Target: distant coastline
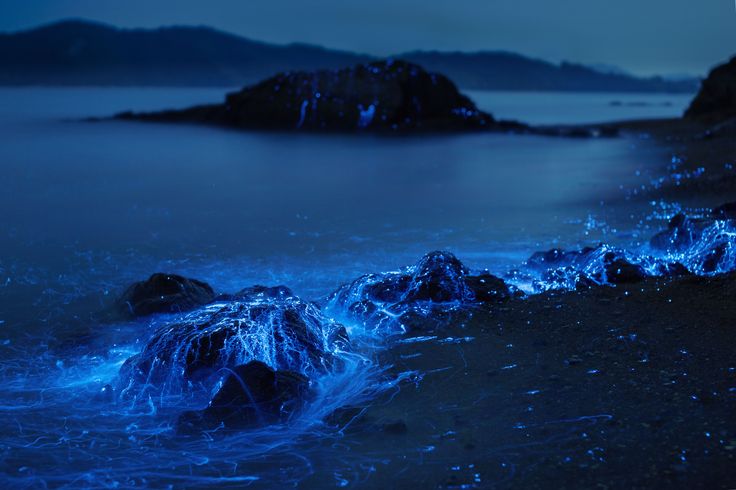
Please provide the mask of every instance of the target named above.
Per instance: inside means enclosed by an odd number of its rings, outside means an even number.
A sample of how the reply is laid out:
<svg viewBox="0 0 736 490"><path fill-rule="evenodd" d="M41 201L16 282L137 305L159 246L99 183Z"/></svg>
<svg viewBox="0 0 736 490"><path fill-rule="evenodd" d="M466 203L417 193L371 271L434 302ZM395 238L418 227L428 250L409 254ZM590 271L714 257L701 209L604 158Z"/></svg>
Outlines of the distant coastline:
<svg viewBox="0 0 736 490"><path fill-rule="evenodd" d="M304 44L275 45L252 40L206 27L170 27L155 29L119 29L108 25L81 20L68 20L23 31L0 34L0 86L167 86L234 87L253 83L279 72L295 70L334 69L379 59L368 55ZM458 52L412 51L390 57L419 64L428 70L445 74L464 89L479 90L527 91L693 93L699 89L700 79L669 79L662 77L638 77L618 71L606 71L580 64L564 62L557 64L504 51Z"/></svg>

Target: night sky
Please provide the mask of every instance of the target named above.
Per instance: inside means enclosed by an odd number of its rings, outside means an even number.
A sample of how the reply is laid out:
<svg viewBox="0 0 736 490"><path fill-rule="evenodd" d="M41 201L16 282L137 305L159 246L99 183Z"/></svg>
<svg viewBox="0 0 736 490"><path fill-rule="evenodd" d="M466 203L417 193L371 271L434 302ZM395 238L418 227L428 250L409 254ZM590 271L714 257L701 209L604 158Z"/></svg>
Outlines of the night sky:
<svg viewBox="0 0 736 490"><path fill-rule="evenodd" d="M175 24L204 24L255 39L281 43L299 41L381 55L417 49L460 50L509 50L554 61L567 60L596 64L614 65L638 74L704 74L711 67L736 54L736 8L733 0L460 0L443 1L409 0L17 0L0 0L0 30L13 31L70 17L97 20L125 27L152 27Z"/></svg>

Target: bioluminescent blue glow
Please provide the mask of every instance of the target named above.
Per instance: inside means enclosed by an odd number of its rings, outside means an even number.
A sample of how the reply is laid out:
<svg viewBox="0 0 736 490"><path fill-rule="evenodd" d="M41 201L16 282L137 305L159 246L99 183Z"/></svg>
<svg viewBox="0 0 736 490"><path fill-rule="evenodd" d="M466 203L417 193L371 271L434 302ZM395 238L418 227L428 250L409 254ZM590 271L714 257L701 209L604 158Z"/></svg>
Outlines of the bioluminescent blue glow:
<svg viewBox="0 0 736 490"><path fill-rule="evenodd" d="M645 141L611 140L572 140L498 135L389 139L239 133L187 126L73 123L61 119L108 114L127 108L153 110L221 100L223 90L157 89L1 89L0 146L6 159L0 167L0 206L5 212L0 238L0 409L6 423L0 429L0 484L9 488L98 487L291 487L320 473L334 486L360 484L390 461L416 465L464 431L460 425L405 448L380 433L382 452L368 450L346 434L365 409L442 378L452 365L443 363L420 370L391 367L383 360L389 346L408 347L396 363L426 359L422 349L439 347L457 352L456 365L462 367L462 351L483 336L441 331L448 321L460 326L480 308L503 307L504 290L488 276L501 277L514 295L573 288L580 282L608 285L611 260L624 259L650 275L665 275L676 262L694 274L709 275L734 269L734 224L728 221L704 220L673 202L624 202L626 213L608 204L660 181L648 172L663 156ZM197 435L176 435L176 420L183 411L204 409L231 367L255 359L308 376L310 393L305 406L283 423L232 433L217 428ZM109 320L105 310L126 286L157 271L175 272L209 282L218 293L233 293L253 284L285 285L293 291L279 298L223 294L216 302L185 314L157 315L135 320ZM612 112L609 94L590 96L568 113L571 95L544 95L545 104L531 108L520 103L527 95L503 96L513 116L548 121L554 117L606 119ZM650 240L680 210L692 217L688 233L657 247ZM554 264L523 261L540 249L579 250L588 245L592 251L567 255ZM527 359L511 355L493 360L499 373L523 378ZM591 424L608 419L596 411L584 418L556 416L560 424ZM678 164L665 179L696 182L708 174L682 171ZM473 473L471 449L446 465ZM517 471L506 456L517 448L499 448L504 475ZM540 451L556 455L557 447L546 436L535 439ZM540 399L539 386L529 381L518 395ZM587 378L600 378L604 365L582 366ZM494 397L495 383L491 375L477 397ZM642 340L621 332L622 344L639 346ZM445 254L421 257L430 250L451 250L462 263ZM451 421L452 400L444 400L443 411ZM331 416L343 407L350 407L338 423ZM438 388L451 392L457 377ZM490 111L501 96L488 94ZM499 357L515 348L500 344ZM304 103L305 121L314 100ZM635 109L615 108L624 117Z"/></svg>

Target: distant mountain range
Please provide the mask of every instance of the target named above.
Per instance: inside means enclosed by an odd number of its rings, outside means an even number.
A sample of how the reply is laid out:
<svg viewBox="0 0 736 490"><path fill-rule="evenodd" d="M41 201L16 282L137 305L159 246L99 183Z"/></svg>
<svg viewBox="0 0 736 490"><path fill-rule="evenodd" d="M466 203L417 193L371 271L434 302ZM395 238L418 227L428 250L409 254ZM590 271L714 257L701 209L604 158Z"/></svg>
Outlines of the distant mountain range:
<svg viewBox="0 0 736 490"><path fill-rule="evenodd" d="M373 60L373 56L303 44L276 45L251 40L205 27L170 27L155 29L121 29L89 21L73 20L60 22L21 32L0 34L0 85L87 85L122 86L242 86L286 70L332 69ZM443 73L465 89L555 91L604 91L693 93L698 89L700 81L696 78L671 80L660 77L640 78L619 72L569 63L555 64L507 52L484 51L475 53L415 51L394 56L421 65L431 71Z"/></svg>

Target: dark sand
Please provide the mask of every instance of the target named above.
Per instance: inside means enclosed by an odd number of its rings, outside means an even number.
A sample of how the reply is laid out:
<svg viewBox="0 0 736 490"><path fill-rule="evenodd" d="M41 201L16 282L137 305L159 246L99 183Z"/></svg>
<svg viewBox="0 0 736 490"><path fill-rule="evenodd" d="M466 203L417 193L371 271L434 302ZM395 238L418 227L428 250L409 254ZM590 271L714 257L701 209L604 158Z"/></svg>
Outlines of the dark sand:
<svg viewBox="0 0 736 490"><path fill-rule="evenodd" d="M709 278L650 279L640 284L544 294L517 299L473 313L471 318L458 320L435 333L432 340L397 344L384 353L380 364L391 365L390 375L415 371L420 374L401 383L399 389L365 407L335 415L338 426L344 427L345 460L353 453L376 458L366 486L380 488L736 488L736 277L736 273ZM682 160L676 172L705 168L700 177L678 182L673 178L630 198L675 201L691 206L711 207L736 199L736 173L728 167L736 164L736 131L703 139L707 127L679 120L622 123L617 126L626 138L651 140ZM330 484L332 476L316 474L307 486ZM663 159L661 175L676 174Z"/></svg>
<svg viewBox="0 0 736 490"><path fill-rule="evenodd" d="M714 207L724 203L736 200L736 121L724 124L720 127L679 119L641 121L621 123L617 126L625 137L637 139L647 138L682 160L676 171L694 173L701 167L703 171L700 177L677 181L671 178L660 188L651 188L640 195L643 199L662 199L679 202L684 205ZM675 172L669 168L671 161L663 161L661 175L666 176Z"/></svg>
<svg viewBox="0 0 736 490"><path fill-rule="evenodd" d="M491 488L733 488L736 484L736 357L732 348L736 330L736 273L712 278L686 278L673 281L650 280L634 286L604 287L577 292L546 293L477 312L467 321L449 326L430 341L396 344L382 359L394 375L408 371L426 373L423 378L404 381L398 390L375 402L353 420L348 410L339 420L347 425L345 443L354 451L385 459L368 482L374 488Z"/></svg>

